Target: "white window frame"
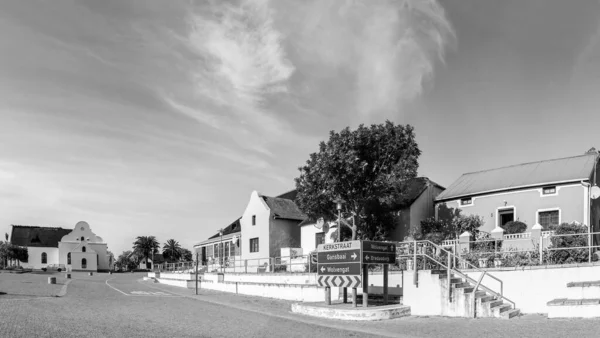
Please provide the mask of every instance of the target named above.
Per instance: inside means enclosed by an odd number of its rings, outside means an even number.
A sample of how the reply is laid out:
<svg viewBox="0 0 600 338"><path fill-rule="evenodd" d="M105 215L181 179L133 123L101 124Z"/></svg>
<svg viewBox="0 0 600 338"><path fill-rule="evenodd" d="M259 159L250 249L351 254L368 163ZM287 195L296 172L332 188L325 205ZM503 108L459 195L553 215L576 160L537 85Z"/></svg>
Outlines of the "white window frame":
<svg viewBox="0 0 600 338"><path fill-rule="evenodd" d="M539 221L539 216L540 212L558 211L558 224L560 225L562 222L562 215L561 208L557 207L553 207L555 208L548 208L540 209L536 210L536 217L535 219L537 224L541 224Z"/></svg>
<svg viewBox="0 0 600 338"><path fill-rule="evenodd" d="M499 211L507 209L513 209L513 215L514 213L513 221L516 221L517 219L517 208L513 205L506 205L508 206L504 206L496 208L495 217L496 215L496 227L500 227L500 222Z"/></svg>
<svg viewBox="0 0 600 338"><path fill-rule="evenodd" d="M459 207L467 207L474 206L474 202L475 198L473 197L465 197L458 199L457 203ZM471 201L471 203L467 204L462 204L462 200L464 200L465 199L470 199Z"/></svg>
<svg viewBox="0 0 600 338"><path fill-rule="evenodd" d="M550 185L542 187L539 189L538 190L540 194L540 197L549 197L558 196L560 188L561 187L557 185L551 186L553 185ZM549 194L544 194L544 188L554 187L555 189L555 193Z"/></svg>
<svg viewBox="0 0 600 338"><path fill-rule="evenodd" d="M260 246L259 237L254 237L256 238L250 238L249 241L249 252L252 253L256 253L260 251ZM253 247L252 242L254 240L256 240L257 245L256 246L256 251L253 251Z"/></svg>

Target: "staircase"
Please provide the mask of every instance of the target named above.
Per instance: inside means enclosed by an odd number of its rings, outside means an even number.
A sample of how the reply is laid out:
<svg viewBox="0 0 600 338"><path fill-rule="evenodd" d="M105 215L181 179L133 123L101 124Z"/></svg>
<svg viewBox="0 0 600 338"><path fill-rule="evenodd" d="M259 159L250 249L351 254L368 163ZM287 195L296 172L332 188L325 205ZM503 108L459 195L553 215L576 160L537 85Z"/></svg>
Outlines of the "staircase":
<svg viewBox="0 0 600 338"><path fill-rule="evenodd" d="M567 298L559 298L548 302L548 318L600 318L600 281L590 281L588 282L572 282L567 284Z"/></svg>
<svg viewBox="0 0 600 338"><path fill-rule="evenodd" d="M468 317L487 318L492 317L494 318L509 319L519 316L520 310L513 307L510 303L506 302L499 297L487 291L482 290L474 291L477 283L465 278L455 276L452 272L450 278L450 303L454 302L463 305L466 309L465 313ZM432 274L437 274L442 282L447 283L447 271L443 270L433 270ZM473 304L475 307L473 310Z"/></svg>
<svg viewBox="0 0 600 338"><path fill-rule="evenodd" d="M411 246L409 253L403 256L418 262L417 256L424 265L424 270L406 270L404 274L403 295L403 304L411 306L411 313L415 315L428 316L430 315L473 318L495 318L506 319L517 318L520 314L520 310L515 307L515 303L510 300L502 293L503 287L502 281L451 252L429 241L416 241L399 243L398 247L405 243ZM454 267L459 263L472 271L472 275L479 275L478 281ZM494 290L488 286L494 285ZM402 252L398 257L403 257Z"/></svg>

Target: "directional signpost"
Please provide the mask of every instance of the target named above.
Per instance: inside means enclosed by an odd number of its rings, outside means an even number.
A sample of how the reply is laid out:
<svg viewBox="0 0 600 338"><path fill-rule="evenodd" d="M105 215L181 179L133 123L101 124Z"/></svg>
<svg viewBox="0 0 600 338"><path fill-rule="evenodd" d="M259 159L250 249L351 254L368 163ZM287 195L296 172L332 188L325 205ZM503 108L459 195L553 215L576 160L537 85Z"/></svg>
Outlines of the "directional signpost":
<svg viewBox="0 0 600 338"><path fill-rule="evenodd" d="M384 302L387 303L387 290L388 264L394 264L396 260L396 247L394 243L363 241L354 240L356 241L339 242L326 244L320 244L317 249L317 281L318 285L326 288L326 301L329 306L330 302L330 287L341 287L345 288L350 287L353 289L353 306L356 306L356 288L363 286L363 306L367 307L368 289L368 264L384 264Z"/></svg>

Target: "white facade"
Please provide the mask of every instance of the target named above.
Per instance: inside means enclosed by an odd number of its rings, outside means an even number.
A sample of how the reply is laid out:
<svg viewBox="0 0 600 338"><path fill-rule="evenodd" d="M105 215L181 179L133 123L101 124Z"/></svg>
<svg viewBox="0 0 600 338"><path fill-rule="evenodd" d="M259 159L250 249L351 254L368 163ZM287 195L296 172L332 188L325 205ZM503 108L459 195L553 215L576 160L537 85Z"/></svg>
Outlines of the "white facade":
<svg viewBox="0 0 600 338"><path fill-rule="evenodd" d="M317 234L323 234L325 243L330 243L334 242L331 236L336 230L336 227L330 227L328 232L324 233L322 228L318 229L315 225L315 222L310 224L306 224L301 226L301 247L304 254L308 254L313 251L317 249Z"/></svg>
<svg viewBox="0 0 600 338"><path fill-rule="evenodd" d="M111 269L111 264L108 252L107 245L102 238L92 232L88 223L82 221L77 223L74 229L62 238L58 243L58 247L37 247L27 246L29 257L27 262L20 262L21 266L26 268L41 269L51 265L63 265L67 271L90 271L107 270ZM46 259L44 263L42 258L45 253Z"/></svg>
<svg viewBox="0 0 600 338"><path fill-rule="evenodd" d="M248 260L270 257L270 247L269 243L270 227L270 210L266 203L256 190L251 195L250 200L240 220L243 243L241 244L242 258ZM258 239L258 249L256 252L251 246L251 241L256 238Z"/></svg>
<svg viewBox="0 0 600 338"><path fill-rule="evenodd" d="M59 249L54 247L28 247L28 262L20 262L20 265L25 268L29 268L40 269L50 264L58 264L59 258ZM46 257L46 261L44 264L41 257L44 253Z"/></svg>

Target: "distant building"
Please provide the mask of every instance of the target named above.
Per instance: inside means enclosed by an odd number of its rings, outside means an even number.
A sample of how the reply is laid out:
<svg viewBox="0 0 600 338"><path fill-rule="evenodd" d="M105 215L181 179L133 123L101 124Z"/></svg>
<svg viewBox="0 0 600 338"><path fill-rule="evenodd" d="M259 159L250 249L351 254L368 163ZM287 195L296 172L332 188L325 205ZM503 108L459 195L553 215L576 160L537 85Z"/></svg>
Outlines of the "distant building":
<svg viewBox="0 0 600 338"><path fill-rule="evenodd" d="M241 257L241 252L240 248L241 244L241 226L240 222L241 218L239 218L224 228L222 233L217 233L206 240L194 245L194 252L198 254L201 265L219 264L222 260L224 264L229 261L240 261Z"/></svg>
<svg viewBox="0 0 600 338"><path fill-rule="evenodd" d="M81 221L71 230L58 227L48 227L13 225L10 239L12 244L27 248L29 257L27 262L20 262L20 265L27 268L40 269L53 265L62 265L68 271L108 271L112 263L108 254L107 245L102 238L92 232L88 223Z"/></svg>
<svg viewBox="0 0 600 338"><path fill-rule="evenodd" d="M587 225L592 225L591 229L593 233L600 229L600 199L590 199L590 191L600 173L598 166L598 153L593 149L584 155L527 163L464 174L436 198L436 210L438 219L458 214L481 216L485 222L480 231L491 232L494 228L516 220L526 223L529 231L537 222L545 229L552 225L574 221Z"/></svg>

